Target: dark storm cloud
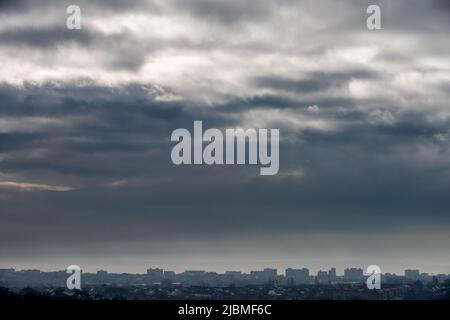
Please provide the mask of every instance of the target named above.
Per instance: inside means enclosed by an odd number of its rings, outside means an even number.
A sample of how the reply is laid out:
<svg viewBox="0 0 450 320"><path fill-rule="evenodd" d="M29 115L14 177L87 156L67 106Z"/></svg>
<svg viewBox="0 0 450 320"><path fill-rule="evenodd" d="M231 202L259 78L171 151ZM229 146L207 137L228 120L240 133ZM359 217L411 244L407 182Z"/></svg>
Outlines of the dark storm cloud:
<svg viewBox="0 0 450 320"><path fill-rule="evenodd" d="M155 100L159 93L150 85L132 84L119 88L101 86L94 83L84 83L81 79L78 84L67 85L60 82L52 82L41 85L26 82L23 87L7 85L0 86L0 96L3 102L0 113L4 115L80 115L91 111L94 115L99 110L112 110L110 117L115 117L117 112L129 113L138 116L146 115L153 118L169 119L180 112L181 104Z"/></svg>
<svg viewBox="0 0 450 320"><path fill-rule="evenodd" d="M218 110L225 112L240 112L257 108L280 109L303 109L311 105L319 105L324 108L343 107L350 107L355 106L356 102L352 99L344 96L340 97L320 97L316 98L304 97L298 97L294 98L281 95L269 94L259 95L242 99L232 100L224 104L217 106ZM301 93L301 90L296 91ZM292 86L292 83L288 84Z"/></svg>
<svg viewBox="0 0 450 320"><path fill-rule="evenodd" d="M450 12L450 2L446 0L432 0L432 5L437 9L441 11L442 10L449 14Z"/></svg>
<svg viewBox="0 0 450 320"><path fill-rule="evenodd" d="M394 30L406 32L411 31L409 32L431 33L429 32L445 33L444 26L447 28L450 27L450 22L448 18L449 13L448 6L448 1L442 0L421 1L417 0L410 1L404 0L398 1L380 0L373 3L379 5L382 11L383 23L386 28L390 28ZM367 1L367 3L371 3L371 1Z"/></svg>
<svg viewBox="0 0 450 320"><path fill-rule="evenodd" d="M33 134L29 133L13 133L15 134L7 133L0 133L0 149L3 152L8 152L20 149L31 148L33 141L39 139L39 137L37 137Z"/></svg>
<svg viewBox="0 0 450 320"><path fill-rule="evenodd" d="M86 45L91 44L95 36L90 32L86 30L80 30L74 31L58 26L59 27L43 28L21 28L0 32L0 44L4 46L9 45L16 45L46 48L52 49L55 46L59 44L61 45L70 42L74 42Z"/></svg>
<svg viewBox="0 0 450 320"><path fill-rule="evenodd" d="M219 1L215 0L211 1L205 0L189 0L185 1L171 1L172 6L177 10L186 11L196 16L201 19L205 19L229 25L240 21L242 22L254 19L261 19L270 15L274 5L273 1L259 1L252 3L248 3L246 2L233 0L229 1Z"/></svg>
<svg viewBox="0 0 450 320"><path fill-rule="evenodd" d="M270 222L271 228L318 228L326 218L335 228L347 228L350 217L364 211L366 224L372 214L384 223L388 220L401 219L408 215L411 222L422 221L421 211L428 209L428 218L442 219L447 203L446 196L450 186L444 181L436 183L437 177L447 168L430 165L420 168L420 162L404 166L402 152L415 152L414 146L417 142L435 144L433 136L448 127L449 122L430 123L420 114L395 114L400 118L395 125L369 124L364 112L350 114L349 123L343 130L332 135L304 129L299 135L301 142L282 142L282 172L299 164L306 170L305 178L300 180L287 176L273 181L261 178L231 182L242 170L234 168L187 168L175 167L169 162L170 145L167 138L175 127L191 127L197 111L188 108L181 103L155 101L157 94L152 95L138 84L115 90L94 86L54 87L50 85L43 88L29 85L24 89L1 88L3 97L10 97L6 101L22 100L11 108L2 108L3 116L15 116L19 107L22 115L67 117L81 115L90 120L51 132L44 130L29 136L17 133L3 135L5 151L14 151L13 140L17 149L47 148L51 151L41 158L12 158L1 161L3 170L39 176L39 172L55 173L63 183L67 174L78 178L81 189L65 194L22 194L19 198L41 196L42 212L36 215L42 221L53 219L56 212L65 211L68 216L77 212L97 212L88 222L95 224L107 219L116 220L125 210L128 217L142 225L165 225L164 219L169 219L173 228L191 228L192 232L216 226L216 216L209 211L212 205L217 215L230 210L225 221L220 227L239 228L234 222L240 213L234 206L245 208L246 215L239 220L245 224L256 218L255 229ZM26 213L26 208L17 203L13 192L4 203L11 215L17 218ZM101 186L112 180L140 178L140 187L123 185L112 189ZM209 113L202 112L202 118L208 126L222 124L213 108ZM273 223L271 210L283 210L287 220ZM305 221L302 212L316 211L318 219ZM380 161L380 155L392 154L389 162ZM329 116L346 120L345 115L336 113ZM411 146L404 151L398 147ZM406 201L407 195L416 195ZM229 176L224 180L220 180L223 175ZM262 207L257 203L264 199ZM156 152L147 154L148 149ZM152 180L159 181L155 186Z"/></svg>
<svg viewBox="0 0 450 320"><path fill-rule="evenodd" d="M55 2L54 0L2 0L0 3L0 10L5 12L12 11L16 11L25 12L35 10L44 9L42 10L57 8L66 8L70 5L77 5L83 8L90 8L99 9L105 11L115 11L119 10L123 11L136 10L141 10L144 8L150 8L155 9L156 7L152 1L140 0L120 1L122 0L97 0L93 1L85 0L79 0L75 1L67 0L59 1Z"/></svg>
<svg viewBox="0 0 450 320"><path fill-rule="evenodd" d="M281 91L289 91L301 93L320 92L330 88L348 86L348 82L353 79L374 79L378 76L373 71L365 70L357 70L353 71L350 71L346 73L332 73L318 72L305 75L304 79L294 79L278 77L260 77L255 79L255 85L259 87L270 88Z"/></svg>
<svg viewBox="0 0 450 320"><path fill-rule="evenodd" d="M171 131L179 127L191 127L194 120L203 119L208 126L219 126L227 123L226 117L212 112L206 113L196 109L189 111L190 103L182 102L158 101L158 90L150 86L143 86L139 84L133 84L120 88L102 87L94 84L66 86L60 83L51 83L43 86L28 84L21 88L4 85L0 89L1 104L0 115L5 119L19 119L18 125L7 132L0 135L0 144L2 152L9 153L8 157L2 161L2 168L7 172L20 172L30 174L37 172L51 172L62 175L67 174L86 180L88 184L99 184L123 177L140 176L153 171L149 166L153 167L152 158L145 152L153 152L165 155L161 161L170 161L169 139ZM63 125L39 127L28 134L26 125L42 118L63 121ZM44 157L25 157L20 153L14 156L14 151L26 151L30 153L41 148L47 150ZM20 119L30 119L22 125ZM101 180L89 179L95 177Z"/></svg>
<svg viewBox="0 0 450 320"><path fill-rule="evenodd" d="M304 165L306 173L304 180L286 178L274 180L259 178L243 183L231 183L221 179L220 169L206 167L194 169L171 166L163 157L154 157L147 159L151 166L132 161L133 169L139 169L141 174L156 179L158 170L171 179L170 184L160 182L155 185L148 184L140 187L126 186L114 189L93 187L62 194L46 193L11 193L1 204L9 210L4 212L11 221L20 220L28 216L27 203L40 203L34 209L34 215L28 218L36 225L47 226L34 236L42 240L49 241L63 230L70 230L72 237L82 237L89 240L119 238L125 241L130 237L122 228L124 216L128 228L133 230L132 238L138 237L157 238L162 233L169 233L172 238L187 237L198 233L209 234L256 232L261 229L276 233L288 231L374 229L390 226L422 224L426 225L435 221L444 224L449 223L446 209L449 204L447 195L450 190L448 182L438 180L443 171L435 167L405 166L402 159L396 159L395 148L388 143L392 136L370 141L371 132L364 132L364 127L360 126L340 136L331 138L306 133L304 137L308 144L282 146L284 163L290 161ZM125 164L134 158L109 155L109 162L101 164L130 176L130 168ZM391 163L379 162L377 157L392 152L393 158ZM227 168L225 173L237 179L238 172L236 168ZM86 229L95 229L96 233L84 234ZM414 157L413 148L407 156ZM295 157L294 150L302 151Z"/></svg>
<svg viewBox="0 0 450 320"><path fill-rule="evenodd" d="M10 10L12 11L17 10L21 10L25 8L26 6L26 1L24 0L4 0L0 1L0 12L8 11Z"/></svg>
<svg viewBox="0 0 450 320"><path fill-rule="evenodd" d="M0 32L0 46L7 47L29 47L48 51L57 49L71 44L75 44L82 48L87 48L104 50L112 57L100 63L111 69L138 70L145 61L147 54L152 51L160 49L164 44L160 41L152 46L144 44L135 39L133 35L128 32L123 32L119 34L108 35L85 28L80 30L70 30L59 25L39 28L29 27L10 29Z"/></svg>

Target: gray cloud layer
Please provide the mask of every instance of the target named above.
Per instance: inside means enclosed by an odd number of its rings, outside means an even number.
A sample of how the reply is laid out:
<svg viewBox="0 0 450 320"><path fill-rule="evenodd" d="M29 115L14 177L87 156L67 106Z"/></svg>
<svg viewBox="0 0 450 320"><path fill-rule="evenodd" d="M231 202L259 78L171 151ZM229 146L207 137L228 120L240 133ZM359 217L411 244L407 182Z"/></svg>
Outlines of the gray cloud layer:
<svg viewBox="0 0 450 320"><path fill-rule="evenodd" d="M217 244L251 237L262 240L251 248L270 260L271 252L264 239L268 236L286 245L285 235L302 239L307 234L326 234L331 242L350 235L383 234L382 244L399 232L408 238L433 234L442 242L436 244L436 270L447 270L448 246L450 175L449 49L449 9L446 1L378 1L382 9L383 30L370 32L365 27L367 1L262 1L255 3L236 1L109 1L81 2L84 29L71 31L64 28L65 6L51 1L5 1L0 6L0 115L0 262L38 261L33 251L45 257L64 257L70 249L80 256L91 256L90 245L119 249L111 253L119 256L139 245L138 256L160 257L165 250L175 255L187 249L178 249L180 241L192 248L205 239L217 238ZM278 177L259 177L257 167L176 167L170 161L170 133L178 127L191 128L194 120L203 120L205 127L260 127L281 128L281 165ZM203 257L231 249L202 247ZM354 248L355 261L365 246ZM301 254L289 245L289 255ZM392 250L406 247L392 242ZM309 248L321 252L318 243ZM328 247L325 256L337 248Z"/></svg>

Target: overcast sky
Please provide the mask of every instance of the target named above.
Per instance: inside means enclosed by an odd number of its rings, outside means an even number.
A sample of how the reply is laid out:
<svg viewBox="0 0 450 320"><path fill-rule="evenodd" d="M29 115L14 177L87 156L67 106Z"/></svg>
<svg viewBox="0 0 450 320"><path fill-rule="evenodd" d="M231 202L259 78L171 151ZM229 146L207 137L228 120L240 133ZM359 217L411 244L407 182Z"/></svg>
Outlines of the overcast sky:
<svg viewBox="0 0 450 320"><path fill-rule="evenodd" d="M407 267L417 267L426 272L450 272L450 6L448 1L312 1L172 0L138 1L10 1L0 1L0 267L57 269L76 264L89 271L98 270L142 272L150 265L168 269L247 270L266 266L323 268L353 266L379 265L383 271L400 272ZM170 159L170 133L178 127L192 130L193 120L202 120L204 128L280 128L280 172L274 176L260 176L258 166L175 166ZM376 3L381 7L382 30L369 31L366 27L366 6ZM81 6L82 30L66 29L66 8L70 3Z"/></svg>

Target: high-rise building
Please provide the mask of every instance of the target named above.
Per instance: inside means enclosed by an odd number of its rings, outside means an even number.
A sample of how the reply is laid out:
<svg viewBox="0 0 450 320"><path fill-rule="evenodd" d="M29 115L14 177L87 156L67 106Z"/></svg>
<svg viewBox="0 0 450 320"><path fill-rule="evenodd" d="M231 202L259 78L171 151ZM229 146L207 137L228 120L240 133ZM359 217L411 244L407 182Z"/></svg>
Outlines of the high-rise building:
<svg viewBox="0 0 450 320"><path fill-rule="evenodd" d="M152 281L161 281L163 278L163 269L157 268L150 268L148 269L147 270L147 275L150 279Z"/></svg>
<svg viewBox="0 0 450 320"><path fill-rule="evenodd" d="M309 282L309 272L308 268L296 269L289 268L285 270L285 274L287 281L292 281L294 285L304 284L308 284Z"/></svg>
<svg viewBox="0 0 450 320"><path fill-rule="evenodd" d="M322 284L326 284L330 282L328 274L326 271L319 270L317 274L316 280L317 278L317 283Z"/></svg>
<svg viewBox="0 0 450 320"><path fill-rule="evenodd" d="M419 279L420 275L419 270L415 269L409 269L405 270L405 277L408 281L409 280L415 281Z"/></svg>
<svg viewBox="0 0 450 320"><path fill-rule="evenodd" d="M103 277L108 275L108 272L104 270L98 270L97 272L97 276L103 276Z"/></svg>
<svg viewBox="0 0 450 320"><path fill-rule="evenodd" d="M348 268L344 270L344 280L348 282L360 282L364 280L363 271L363 269L357 268Z"/></svg>
<svg viewBox="0 0 450 320"><path fill-rule="evenodd" d="M331 268L329 272L329 280L332 282L337 281L337 279L336 268Z"/></svg>
<svg viewBox="0 0 450 320"><path fill-rule="evenodd" d="M277 269L267 268L266 267L263 271L263 276L264 282L272 282L276 280L277 276Z"/></svg>
<svg viewBox="0 0 450 320"><path fill-rule="evenodd" d="M163 275L164 279L171 280L169 281L174 281L176 278L176 273L173 271L164 271Z"/></svg>

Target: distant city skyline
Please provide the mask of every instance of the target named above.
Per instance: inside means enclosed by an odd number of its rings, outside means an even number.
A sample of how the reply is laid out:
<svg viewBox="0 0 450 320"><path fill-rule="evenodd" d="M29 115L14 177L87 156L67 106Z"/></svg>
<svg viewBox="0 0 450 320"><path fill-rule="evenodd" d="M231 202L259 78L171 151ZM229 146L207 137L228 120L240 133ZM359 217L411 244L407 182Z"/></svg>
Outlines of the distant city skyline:
<svg viewBox="0 0 450 320"><path fill-rule="evenodd" d="M310 272L313 271L304 266L298 267L289 267L283 270L281 270L268 266L262 269L245 271L234 269L226 270L221 272L203 269L187 269L182 271L168 270L157 266L153 266L140 273L129 273L131 274L147 274L152 271L171 272L181 273L188 272L199 272L225 274L231 272L238 272L244 274L250 274L253 272L262 272L268 270L273 270L278 275L286 275L287 270L291 271L306 270L310 273L310 276L316 276L323 272L327 273L335 271L334 275L343 276L347 270L357 269L362 271L363 275L368 275L364 272L365 268L356 266L349 266L343 269L341 275L335 267L319 269L316 275ZM55 272L66 271L65 269L51 270L44 270L37 268L17 269L12 267L6 268L1 266L0 273L5 271L12 270L15 272L38 271L43 272ZM422 274L426 274L433 275L433 274L416 268L404 269L402 274L396 274L398 276L407 276L408 273L415 272L419 275ZM127 273L126 271L118 272L112 272L107 269L100 269L93 271L80 269L85 273L104 273L102 272L118 274ZM382 272L382 274L394 274L390 272Z"/></svg>
<svg viewBox="0 0 450 320"><path fill-rule="evenodd" d="M366 275L365 271L369 265L350 265L338 268L332 265L322 267L317 269L308 267L307 265L288 265L285 267L277 267L273 265L261 264L261 267L254 269L250 268L246 269L230 268L212 269L195 267L182 269L183 268L166 268L160 265L153 264L146 267L141 267L142 270L134 271L124 269L112 268L108 268L104 266L100 268L85 268L81 265L78 265L84 273L96 273L99 271L105 271L109 273L115 273L146 274L148 270L154 269L158 269L166 271L172 271L178 273L182 273L188 271L201 271L222 274L228 272L239 272L247 274L256 271L262 271L265 269L270 269L277 270L279 275L283 275L286 270L296 270L307 269L310 275L315 275L321 272L329 272L330 270L334 270L337 276L343 276L346 269L361 269L364 275ZM400 271L384 270L381 268L381 274L394 274L398 276L403 276L406 271L417 270L420 274L425 273L430 275L445 274L450 275L450 272L434 272L429 270L425 270L412 266L411 266L404 269L397 269ZM43 269L36 266L26 267L8 266L0 265L0 270L14 269L16 271L38 270L42 272L52 272L65 271L65 267L49 269Z"/></svg>
<svg viewBox="0 0 450 320"><path fill-rule="evenodd" d="M81 268L80 279L80 285L105 285L114 286L157 285L164 287L174 284L186 286L223 287L234 285L240 286L269 284L286 286L305 285L318 285L353 284L364 284L368 277L372 275L372 271L366 274L366 269L355 267L346 267L342 273L337 272L336 268L332 267L327 270L319 270L316 274L307 268L288 268L284 270L268 267L258 270L252 270L248 272L243 272L239 270L228 270L221 273L208 270L186 270L178 272L157 267L150 267L143 273L111 272L105 269L89 272ZM50 286L65 287L68 276L72 270L60 270L47 272L38 269L18 270L9 268L0 270L0 286L13 288L24 287L35 287ZM415 269L407 269L401 274L395 274L381 271L381 284L390 285L395 285L411 283L418 281L426 285L443 284L450 282L450 274L432 274Z"/></svg>

